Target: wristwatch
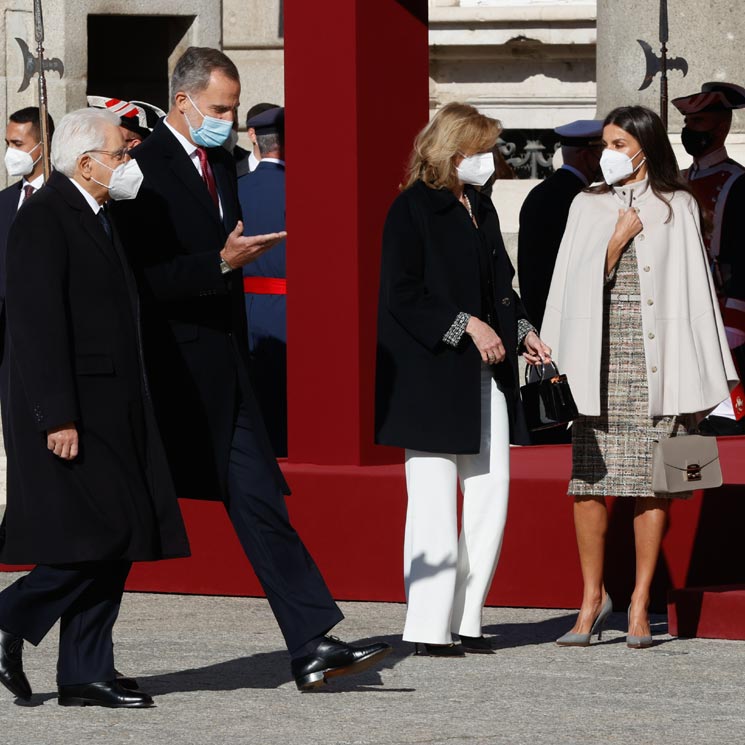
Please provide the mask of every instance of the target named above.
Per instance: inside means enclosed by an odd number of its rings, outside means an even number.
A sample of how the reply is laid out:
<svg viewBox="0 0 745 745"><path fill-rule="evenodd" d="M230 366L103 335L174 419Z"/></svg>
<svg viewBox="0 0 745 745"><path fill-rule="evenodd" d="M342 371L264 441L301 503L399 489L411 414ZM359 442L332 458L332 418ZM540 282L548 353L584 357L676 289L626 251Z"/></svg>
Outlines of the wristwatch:
<svg viewBox="0 0 745 745"><path fill-rule="evenodd" d="M221 274L225 275L233 271L233 267L231 267L229 263L221 256L220 259L220 268Z"/></svg>

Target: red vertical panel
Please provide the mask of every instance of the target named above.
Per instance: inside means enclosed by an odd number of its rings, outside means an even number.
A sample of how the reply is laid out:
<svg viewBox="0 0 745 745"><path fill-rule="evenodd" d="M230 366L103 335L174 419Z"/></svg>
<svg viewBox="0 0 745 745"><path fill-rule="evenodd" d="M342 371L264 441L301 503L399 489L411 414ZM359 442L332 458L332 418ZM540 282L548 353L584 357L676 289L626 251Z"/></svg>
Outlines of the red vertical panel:
<svg viewBox="0 0 745 745"><path fill-rule="evenodd" d="M322 3L285 0L285 93L287 112L287 223L289 236L288 269L288 411L289 457L292 462L359 465L400 458L397 452L373 447L375 321L381 232L386 210L394 196L415 132L426 122L428 109L428 57L426 0L326 0Z"/></svg>

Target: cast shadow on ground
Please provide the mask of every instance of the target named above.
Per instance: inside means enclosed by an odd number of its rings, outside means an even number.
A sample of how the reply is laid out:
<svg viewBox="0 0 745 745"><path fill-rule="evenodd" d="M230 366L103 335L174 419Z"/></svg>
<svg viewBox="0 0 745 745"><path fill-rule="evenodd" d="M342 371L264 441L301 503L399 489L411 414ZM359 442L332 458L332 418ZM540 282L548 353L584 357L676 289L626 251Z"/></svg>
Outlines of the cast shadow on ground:
<svg viewBox="0 0 745 745"><path fill-rule="evenodd" d="M532 623L513 623L491 624L483 627L484 636L493 637L494 648L498 652L502 649L506 649L532 645L550 644L572 628L576 617L576 611L567 614ZM654 615L649 616L654 647L673 640L661 639L660 635L666 635L668 630L666 615ZM627 632L626 614L616 612L611 615L604 629ZM602 640L599 644L608 644L625 643L625 636ZM598 644L597 637L593 637L592 645Z"/></svg>
<svg viewBox="0 0 745 745"><path fill-rule="evenodd" d="M228 691L244 689L273 689L293 682L287 651L273 651L225 661L202 667L148 676L138 676L138 681L142 689L154 696L166 695L171 693L201 691ZM382 687L381 671L391 669L409 654L401 647L400 636L385 636L362 640L355 643L363 644L381 641L391 643L394 651L378 665L358 674L331 679L328 686L317 689L317 692L346 692L350 691L391 692L407 692L415 689Z"/></svg>

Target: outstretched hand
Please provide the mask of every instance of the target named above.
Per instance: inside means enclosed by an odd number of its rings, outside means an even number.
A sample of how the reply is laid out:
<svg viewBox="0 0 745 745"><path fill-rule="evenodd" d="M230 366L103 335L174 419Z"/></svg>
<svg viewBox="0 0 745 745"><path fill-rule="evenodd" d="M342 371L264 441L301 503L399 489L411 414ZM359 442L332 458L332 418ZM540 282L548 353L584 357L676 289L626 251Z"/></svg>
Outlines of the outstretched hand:
<svg viewBox="0 0 745 745"><path fill-rule="evenodd" d="M286 231L253 236L243 236L244 227L242 221L238 221L235 228L230 234L220 254L221 258L225 261L234 269L242 267L254 261L265 252L287 237Z"/></svg>

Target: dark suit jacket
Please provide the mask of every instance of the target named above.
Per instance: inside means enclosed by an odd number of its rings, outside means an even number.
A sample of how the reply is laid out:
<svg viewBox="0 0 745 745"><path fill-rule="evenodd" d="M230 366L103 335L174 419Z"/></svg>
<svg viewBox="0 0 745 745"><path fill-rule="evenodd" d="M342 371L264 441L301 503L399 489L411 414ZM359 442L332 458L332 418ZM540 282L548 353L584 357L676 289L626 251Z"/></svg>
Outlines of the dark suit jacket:
<svg viewBox="0 0 745 745"><path fill-rule="evenodd" d="M725 286L725 291L728 297L745 300L745 173L733 183L728 195L722 220L719 261L728 269L730 275Z"/></svg>
<svg viewBox="0 0 745 745"><path fill-rule="evenodd" d="M586 185L571 171L562 168L537 185L526 197L520 212L518 244L518 271L520 295L531 322L540 330L556 258L566 225L569 209L574 198Z"/></svg>
<svg viewBox="0 0 745 745"><path fill-rule="evenodd" d="M376 382L376 443L432 452L449 453L478 453L481 439L481 357L475 345L465 333L456 349L442 342L459 312L482 316L481 240L467 213L448 189L434 190L419 181L399 195L390 208L384 227L378 317L378 336ZM496 324L508 357L494 368L507 400L513 442L528 443L528 435L520 403L517 362L517 319L525 317L524 308L511 285L514 271L503 244L497 213L490 199L468 187L468 192L482 234L489 244L492 291L491 304L497 313Z"/></svg>
<svg viewBox="0 0 745 745"><path fill-rule="evenodd" d="M6 281L6 265L7 241L11 226L16 216L22 180L0 191L0 409L4 424L8 403L8 381L7 358L8 342L5 309Z"/></svg>
<svg viewBox="0 0 745 745"><path fill-rule="evenodd" d="M9 361L9 407L6 431L8 459L8 500L0 546L0 562L54 564L106 560L147 560L188 555L188 544L165 457L146 390L137 318L138 304L136 285L119 243L111 241L79 190L65 175L54 172L45 186L25 203L13 223L8 241L6 310L11 343ZM70 422L75 422L80 436L80 454L73 461L63 461L46 448L47 431Z"/></svg>
<svg viewBox="0 0 745 745"><path fill-rule="evenodd" d="M180 143L161 120L150 136L132 153L144 173L144 183L136 200L115 204L124 243L141 285L146 356L156 409L179 497L222 499L226 494L230 450L239 404L248 411L260 444L259 456L272 467L278 486L287 492L287 487L276 463L249 380L242 274L238 269L225 277L219 270L219 252L240 217L234 160L224 148L209 148L208 155L224 211L222 221L202 179Z"/></svg>

